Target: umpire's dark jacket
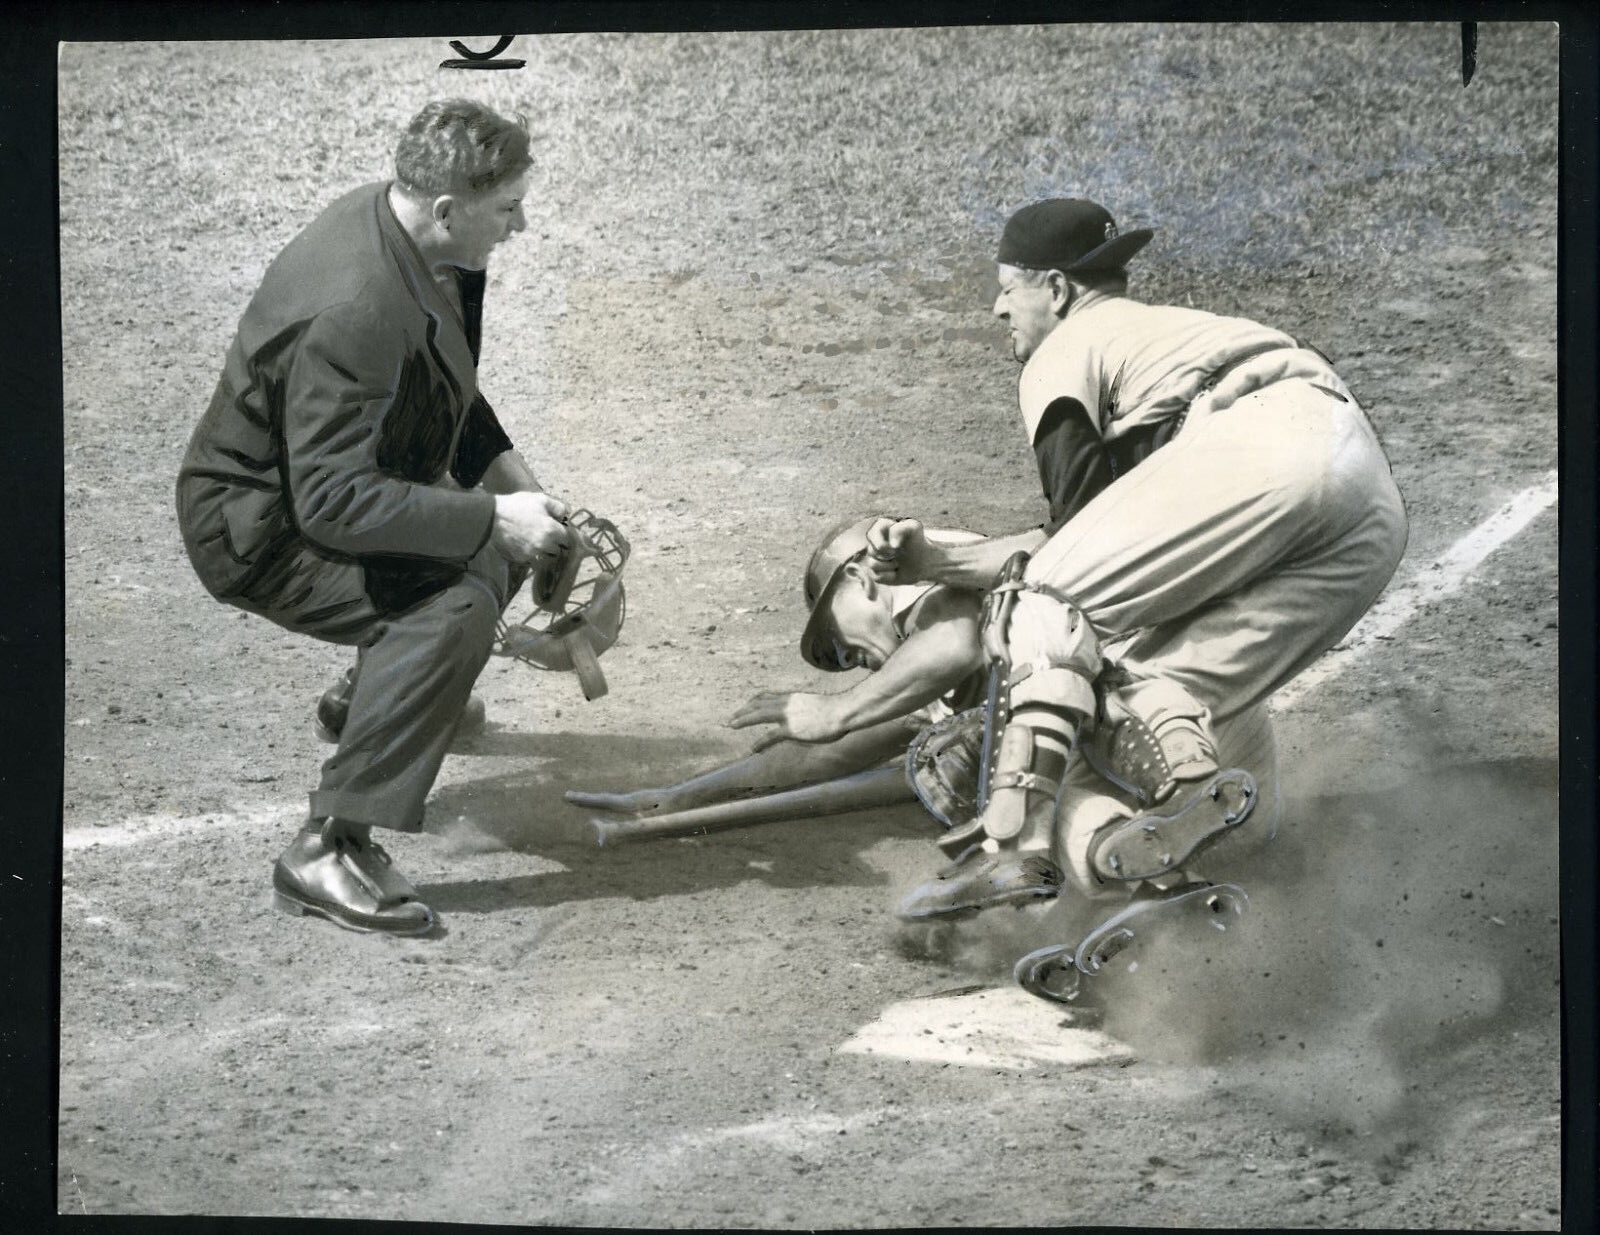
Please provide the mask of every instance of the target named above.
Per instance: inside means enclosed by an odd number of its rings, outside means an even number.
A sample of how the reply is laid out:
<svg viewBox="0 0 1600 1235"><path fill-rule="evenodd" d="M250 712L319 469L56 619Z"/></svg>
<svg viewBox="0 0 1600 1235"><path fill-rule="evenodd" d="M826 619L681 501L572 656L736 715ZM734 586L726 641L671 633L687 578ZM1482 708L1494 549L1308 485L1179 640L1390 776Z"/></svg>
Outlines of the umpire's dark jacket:
<svg viewBox="0 0 1600 1235"><path fill-rule="evenodd" d="M512 445L475 385L484 275L459 270L464 315L441 292L387 202L387 184L372 184L340 198L292 241L272 263L238 326L218 387L190 442L177 483L178 518L187 551L203 584L217 598L271 603L259 590L280 558L309 551L363 567L367 592L379 612L394 612L454 581L491 535L494 497L473 487L495 456Z"/></svg>

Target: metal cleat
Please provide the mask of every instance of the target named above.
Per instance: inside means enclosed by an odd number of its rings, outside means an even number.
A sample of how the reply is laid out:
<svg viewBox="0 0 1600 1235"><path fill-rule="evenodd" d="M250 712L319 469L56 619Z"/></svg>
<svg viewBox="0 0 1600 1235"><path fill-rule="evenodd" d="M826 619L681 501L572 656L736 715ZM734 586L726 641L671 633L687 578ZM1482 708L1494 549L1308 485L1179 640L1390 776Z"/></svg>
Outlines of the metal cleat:
<svg viewBox="0 0 1600 1235"><path fill-rule="evenodd" d="M1191 858L1246 821L1253 812L1258 795L1255 779L1243 769L1232 769L1215 774L1203 785L1191 783L1188 793L1179 792L1160 807L1145 811L1109 830L1094 852L1091 862L1103 878L1131 882L1159 877L1187 864Z"/></svg>
<svg viewBox="0 0 1600 1235"><path fill-rule="evenodd" d="M1101 972L1108 962L1145 936L1171 929L1187 919L1224 933L1248 908L1248 898L1243 889L1233 884L1199 884L1184 887L1159 897L1136 900L1089 932L1076 949L1075 964L1082 973L1092 976Z"/></svg>

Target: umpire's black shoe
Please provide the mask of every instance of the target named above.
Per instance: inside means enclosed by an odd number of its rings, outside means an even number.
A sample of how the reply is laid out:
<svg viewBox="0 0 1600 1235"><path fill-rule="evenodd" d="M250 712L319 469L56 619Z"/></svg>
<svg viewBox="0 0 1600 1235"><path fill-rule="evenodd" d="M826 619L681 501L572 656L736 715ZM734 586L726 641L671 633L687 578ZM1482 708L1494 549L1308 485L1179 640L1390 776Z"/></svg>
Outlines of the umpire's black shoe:
<svg viewBox="0 0 1600 1235"><path fill-rule="evenodd" d="M347 720L355 684L356 668L347 670L338 682L323 693L316 705L314 727L319 740L337 745ZM482 732L486 726L486 706L475 693L469 698L455 732L454 740L468 739Z"/></svg>
<svg viewBox="0 0 1600 1235"><path fill-rule="evenodd" d="M415 888L395 868L384 847L371 840L369 827L335 819L309 821L278 859L272 874L277 907L295 915L317 915L352 931L414 936L429 932L438 921L430 908L419 900Z"/></svg>
<svg viewBox="0 0 1600 1235"><path fill-rule="evenodd" d="M896 916L908 922L964 914L1008 904L1020 905L1057 896L1063 883L1060 869L1043 854L1006 852L992 854L975 845L929 882L914 890L903 900Z"/></svg>

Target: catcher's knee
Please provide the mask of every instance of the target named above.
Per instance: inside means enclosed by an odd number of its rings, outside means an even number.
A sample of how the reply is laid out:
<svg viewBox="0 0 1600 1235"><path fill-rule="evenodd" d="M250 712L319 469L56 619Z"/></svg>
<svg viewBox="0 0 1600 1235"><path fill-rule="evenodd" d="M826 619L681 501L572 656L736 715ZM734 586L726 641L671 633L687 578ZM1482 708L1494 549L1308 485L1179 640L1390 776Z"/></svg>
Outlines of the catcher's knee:
<svg viewBox="0 0 1600 1235"><path fill-rule="evenodd" d="M1102 668L1098 637L1081 611L1066 598L1056 593L1025 591L1018 596L1006 631L1011 705L1014 712L1040 706L1086 718L1096 715L1094 683Z"/></svg>

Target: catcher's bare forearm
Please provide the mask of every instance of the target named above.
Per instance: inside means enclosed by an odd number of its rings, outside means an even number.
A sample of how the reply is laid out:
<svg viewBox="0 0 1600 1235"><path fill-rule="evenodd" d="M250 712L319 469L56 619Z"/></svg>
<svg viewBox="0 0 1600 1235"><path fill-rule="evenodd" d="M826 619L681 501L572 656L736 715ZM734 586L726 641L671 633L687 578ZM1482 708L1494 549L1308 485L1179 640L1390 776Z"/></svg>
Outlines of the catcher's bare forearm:
<svg viewBox="0 0 1600 1235"><path fill-rule="evenodd" d="M930 580L957 588L985 591L992 587L1001 569L1016 551L1036 552L1049 539L1042 529L1034 528L1020 533L964 544L935 546L927 575Z"/></svg>
<svg viewBox="0 0 1600 1235"><path fill-rule="evenodd" d="M590 822L598 845L611 845L635 841L706 833L757 824L795 820L905 803L916 800L899 762L846 777L771 794L651 816L619 819L592 818Z"/></svg>

